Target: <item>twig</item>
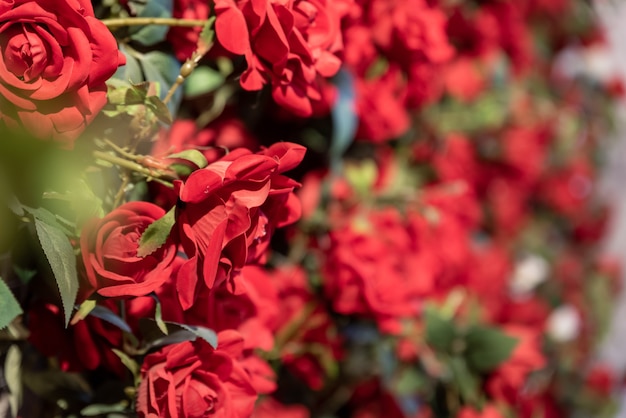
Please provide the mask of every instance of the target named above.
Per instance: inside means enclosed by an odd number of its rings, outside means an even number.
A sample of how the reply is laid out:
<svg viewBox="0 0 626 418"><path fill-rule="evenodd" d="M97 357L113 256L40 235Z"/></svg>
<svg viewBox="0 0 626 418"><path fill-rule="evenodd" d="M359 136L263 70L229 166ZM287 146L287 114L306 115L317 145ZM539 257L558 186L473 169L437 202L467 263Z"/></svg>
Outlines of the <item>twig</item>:
<svg viewBox="0 0 626 418"><path fill-rule="evenodd" d="M146 17L131 17L127 18L114 18L101 20L107 27L112 28L130 26L158 25L167 26L190 27L200 27L205 25L207 21L200 19L186 19L168 18Z"/></svg>

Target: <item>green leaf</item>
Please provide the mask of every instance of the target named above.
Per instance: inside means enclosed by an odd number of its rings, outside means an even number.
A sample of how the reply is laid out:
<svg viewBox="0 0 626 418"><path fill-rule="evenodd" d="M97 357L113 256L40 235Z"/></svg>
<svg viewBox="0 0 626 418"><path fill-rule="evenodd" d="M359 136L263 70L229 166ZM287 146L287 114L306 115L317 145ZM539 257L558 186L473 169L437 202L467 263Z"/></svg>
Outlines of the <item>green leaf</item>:
<svg viewBox="0 0 626 418"><path fill-rule="evenodd" d="M195 149L187 150L173 154L168 155L166 158L177 159L181 159L189 161L196 165L199 168L203 168L207 166L208 162L205 156L199 151Z"/></svg>
<svg viewBox="0 0 626 418"><path fill-rule="evenodd" d="M165 25L147 25L143 26L134 26L130 27L130 38L134 41L146 46L151 46L165 40L169 27ZM172 17L173 4L172 0L151 0L144 3L141 7L136 7L141 11L135 16L140 17L158 17L167 18Z"/></svg>
<svg viewBox="0 0 626 418"><path fill-rule="evenodd" d="M395 384L395 393L401 396L413 396L424 388L428 387L429 383L425 375L419 372L414 368L407 368L401 372Z"/></svg>
<svg viewBox="0 0 626 418"><path fill-rule="evenodd" d="M199 326L194 326L167 321L163 321L167 329L167 334L164 333L157 324L155 320L143 318L139 321L140 330L142 335L147 342L147 348L150 349L165 345L174 344L186 341L195 341L198 337L207 342L216 349L218 342L217 335L213 330Z"/></svg>
<svg viewBox="0 0 626 418"><path fill-rule="evenodd" d="M7 327L15 318L23 313L22 309L9 288L4 281L0 277L0 329Z"/></svg>
<svg viewBox="0 0 626 418"><path fill-rule="evenodd" d="M479 385L479 379L470 370L465 360L461 357L453 357L449 359L448 365L453 375L454 380L459 389L460 394L466 403L474 404L478 401Z"/></svg>
<svg viewBox="0 0 626 418"><path fill-rule="evenodd" d="M28 284L32 278L34 278L38 271L27 268L23 268L17 265L13 265L13 271L23 284Z"/></svg>
<svg viewBox="0 0 626 418"><path fill-rule="evenodd" d="M93 308L88 314L92 316L107 322L115 326L121 330L127 333L132 333L130 326L118 315L108 308L104 306L98 305Z"/></svg>
<svg viewBox="0 0 626 418"><path fill-rule="evenodd" d="M143 80L158 83L160 86L160 99L163 100L169 89L175 82L180 70L180 64L174 56L160 51L152 51L145 54L135 53L140 63L144 76ZM182 90L178 89L174 94L168 105L171 114L175 114L179 103L182 97ZM140 80L132 80L136 82Z"/></svg>
<svg viewBox="0 0 626 418"><path fill-rule="evenodd" d="M22 206L16 196L10 193L7 193L3 191L3 194L6 201L6 203L8 207L12 212L18 216L23 216L24 214L24 210Z"/></svg>
<svg viewBox="0 0 626 418"><path fill-rule="evenodd" d="M22 401L22 381L21 376L22 354L18 345L12 344L7 351L4 368L4 377L7 387L9 390L9 402L12 414L11 415L15 417L18 416L18 411Z"/></svg>
<svg viewBox="0 0 626 418"><path fill-rule="evenodd" d="M197 44L197 51L202 54L206 53L212 46L214 41L215 34L214 23L216 19L216 16L211 16L207 21L203 27L200 33L199 38Z"/></svg>
<svg viewBox="0 0 626 418"><path fill-rule="evenodd" d="M207 66L199 66L193 70L193 71L187 78L184 83L184 93L186 97L191 98L197 97L215 91L225 83L225 76L219 71L217 71Z"/></svg>
<svg viewBox="0 0 626 418"><path fill-rule="evenodd" d="M157 117L160 121L166 124L172 124L173 120L170 111L167 106L159 97L155 96L151 96L146 99L146 104L152 111Z"/></svg>
<svg viewBox="0 0 626 418"><path fill-rule="evenodd" d="M114 404L92 404L86 407L79 412L83 416L97 416L111 413L128 411L128 406L126 402L122 403Z"/></svg>
<svg viewBox="0 0 626 418"><path fill-rule="evenodd" d="M39 221L61 231L65 235L73 235L73 232L59 222L54 214L46 209L41 207L37 208L33 208L23 205L22 207L35 218L36 221Z"/></svg>
<svg viewBox="0 0 626 418"><path fill-rule="evenodd" d="M594 274L586 283L586 296L589 302L589 306L592 313L592 317L595 322L597 328L595 337L600 344L608 330L611 320L612 308L612 304L606 302L612 300L610 281L608 277L598 274Z"/></svg>
<svg viewBox="0 0 626 418"><path fill-rule="evenodd" d="M193 333L197 337L202 339L208 343L214 348L217 348L218 344L218 340L217 335L213 330L203 327L199 326L195 326L183 324L170 323L168 324L177 325L186 330Z"/></svg>
<svg viewBox="0 0 626 418"><path fill-rule="evenodd" d="M116 105L133 105L144 104L146 97L146 93L142 94L141 90L131 85L124 85L124 86L113 88L109 88L108 93L108 97L109 103Z"/></svg>
<svg viewBox="0 0 626 418"><path fill-rule="evenodd" d="M190 175L194 170L190 166L185 164L174 163L170 165L170 167L179 177L185 177Z"/></svg>
<svg viewBox="0 0 626 418"><path fill-rule="evenodd" d="M175 207L172 207L163 217L150 224L142 234L139 243L137 254L140 257L145 257L151 254L160 248L167 240L170 234L172 228L175 222Z"/></svg>
<svg viewBox="0 0 626 418"><path fill-rule="evenodd" d="M451 319L443 318L435 309L427 309L425 312L425 317L426 329L425 334L426 342L438 351L443 352L448 352L451 348L456 336L456 329L454 324Z"/></svg>
<svg viewBox="0 0 626 418"><path fill-rule="evenodd" d="M135 382L138 382L140 374L140 366L137 362L124 352L118 349L112 348L112 350L118 357L121 361L123 365L127 367L131 372L134 378Z"/></svg>
<svg viewBox="0 0 626 418"><path fill-rule="evenodd" d="M71 243L62 230L36 218L35 223L37 234L43 250L51 267L58 286L65 315L65 324L68 324L72 313L78 290L78 281L75 255Z"/></svg>
<svg viewBox="0 0 626 418"><path fill-rule="evenodd" d="M125 56L126 60L126 64L118 68L115 74L113 75L114 79L108 81L109 85L113 80L117 79L127 83L137 83L144 80L140 62L131 49L123 44L119 44L119 49Z"/></svg>
<svg viewBox="0 0 626 418"><path fill-rule="evenodd" d="M474 327L466 334L466 359L470 368L478 372L484 373L491 371L503 362L509 358L518 341L517 339L508 335L494 327L485 327Z"/></svg>
<svg viewBox="0 0 626 418"><path fill-rule="evenodd" d="M80 306L78 310L74 315L71 321L72 326L73 325L80 321L84 320L89 314L96 306L96 300L85 300Z"/></svg>
<svg viewBox="0 0 626 418"><path fill-rule="evenodd" d="M88 399L91 395L91 390L88 384L82 375L78 373L70 373L62 371L58 369L48 369L39 371L29 367L22 367L22 380L25 386L29 388L35 395L50 401L55 402L61 399Z"/></svg>
<svg viewBox="0 0 626 418"><path fill-rule="evenodd" d="M159 329L164 335L168 335L169 331L166 324L163 320L162 315L162 307L158 298L156 294L152 293L151 295L156 302L155 311L155 321Z"/></svg>

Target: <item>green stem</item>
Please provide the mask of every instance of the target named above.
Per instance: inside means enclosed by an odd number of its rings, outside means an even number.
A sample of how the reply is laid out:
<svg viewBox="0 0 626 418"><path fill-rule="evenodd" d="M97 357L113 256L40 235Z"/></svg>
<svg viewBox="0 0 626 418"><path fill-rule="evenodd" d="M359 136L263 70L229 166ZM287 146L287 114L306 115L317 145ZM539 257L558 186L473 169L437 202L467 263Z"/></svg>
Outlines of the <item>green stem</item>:
<svg viewBox="0 0 626 418"><path fill-rule="evenodd" d="M131 17L127 18L114 18L101 20L107 27L112 28L130 26L160 25L165 26L192 27L201 27L205 25L207 21L200 19L185 19L169 18L147 17Z"/></svg>
<svg viewBox="0 0 626 418"><path fill-rule="evenodd" d="M93 151L93 156L97 159L105 161L138 173L162 183L170 187L174 186L170 183L178 178L175 175L158 170L145 167L135 162L101 151Z"/></svg>

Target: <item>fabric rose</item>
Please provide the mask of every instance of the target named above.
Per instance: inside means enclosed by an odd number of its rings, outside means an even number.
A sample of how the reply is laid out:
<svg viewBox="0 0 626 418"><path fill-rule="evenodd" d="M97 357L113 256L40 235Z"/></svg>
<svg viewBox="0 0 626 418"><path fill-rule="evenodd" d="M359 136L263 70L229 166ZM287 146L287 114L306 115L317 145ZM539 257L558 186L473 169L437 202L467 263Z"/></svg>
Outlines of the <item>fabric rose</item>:
<svg viewBox="0 0 626 418"><path fill-rule="evenodd" d="M282 335L292 327L296 327L299 331L296 336L292 337L288 344L282 346L280 352L281 361L289 370L292 375L314 390L319 390L323 388L328 371L324 366L324 362L329 360L338 361L342 356L341 338L326 308L318 301L309 287L306 272L301 267L286 265L271 271L271 284L277 289L278 309L280 313L276 318L274 329L275 335Z"/></svg>
<svg viewBox="0 0 626 418"><path fill-rule="evenodd" d="M192 173L186 181L176 183L181 203L179 208L176 227L184 250L189 259L182 266L177 275L177 289L182 307L186 309L191 308L202 286L211 288L227 281L230 292L241 293L244 287L236 287L235 279L245 265L262 262L274 229L296 222L300 215L300 205L293 192L298 183L281 174L297 166L304 156L305 147L290 143L278 143L256 154L244 149L235 150L218 161Z"/></svg>
<svg viewBox="0 0 626 418"><path fill-rule="evenodd" d="M404 104L405 86L403 76L397 67L392 67L380 77L368 80L356 79L356 106L359 119L359 125L357 133L357 138L373 142L382 142L396 139L404 134L409 130L411 121Z"/></svg>
<svg viewBox="0 0 626 418"><path fill-rule="evenodd" d="M457 415L457 418L503 418L503 416L495 406L491 405L487 405L481 409L483 410L478 411L472 407L468 406L464 406Z"/></svg>
<svg viewBox="0 0 626 418"><path fill-rule="evenodd" d="M171 154L191 149L196 149L203 153L209 163L214 162L228 152L240 147L251 148L258 148L258 141L247 129L240 119L227 115L223 115L203 129L198 129L194 120L177 118L167 130L162 130L152 148L151 155L160 158L164 158Z"/></svg>
<svg viewBox="0 0 626 418"><path fill-rule="evenodd" d="M311 415L305 406L296 404L285 405L272 398L265 398L257 405L251 418L307 418Z"/></svg>
<svg viewBox="0 0 626 418"><path fill-rule="evenodd" d="M247 66L240 78L240 84L245 90L254 91L262 89L265 84L271 85L273 98L280 105L297 115L307 117L313 115L313 103L322 99L317 77L332 77L339 69L341 62L338 56L343 47L343 43L340 28L340 21L345 9L340 2L317 0L286 2L272 0L257 2L226 0L215 0L216 21L215 25L217 40L229 52L246 57Z"/></svg>
<svg viewBox="0 0 626 418"><path fill-rule="evenodd" d="M225 282L211 289L203 288L198 292L194 305L186 310L182 309L176 290L176 276L170 277L156 292L162 308L162 315L164 320L209 328L217 332L229 329L237 330L244 339L244 345L246 349L255 349L259 348L265 351L270 351L274 345L274 325L279 315L279 301L277 292L268 274L261 266L249 265L242 269L240 281L244 281L246 290L240 294L234 294L228 290ZM155 308L153 303L148 310L143 312L144 316L153 317ZM175 260L175 270L186 261L178 255Z"/></svg>
<svg viewBox="0 0 626 418"><path fill-rule="evenodd" d="M176 244L170 239L153 253L143 257L137 256L138 242L143 232L151 223L165 215L165 210L151 203L138 201L127 203L117 208L101 219L95 219L87 223L82 230L80 245L87 278L90 284L100 295L108 297L140 296L148 294L158 288L169 276L173 259L176 254Z"/></svg>
<svg viewBox="0 0 626 418"><path fill-rule="evenodd" d="M184 27L172 26L167 33L167 42L172 45L175 54L178 59L183 62L191 57L197 46L199 35L202 29L202 26L194 27ZM202 20L208 19L210 12L210 2L203 0L175 0L173 3L173 17L183 19L195 19Z"/></svg>
<svg viewBox="0 0 626 418"><path fill-rule="evenodd" d="M22 127L43 138L51 138L64 142L66 146L71 146L72 142L94 118L106 103L106 82L126 60L118 50L115 39L103 23L95 18L91 2L87 0L61 0L53 2L26 0L0 2L0 49L2 56L0 63L0 119L9 127Z"/></svg>
<svg viewBox="0 0 626 418"><path fill-rule="evenodd" d="M140 418L151 417L174 418L197 418L209 416L228 418L247 418L251 416L257 396L248 373L242 364L237 361L242 354L243 346L241 338L235 331L226 331L218 334L219 346L215 349L203 340L189 341L166 346L158 351L148 355L144 360L141 370L142 379L138 389L137 412Z"/></svg>
<svg viewBox="0 0 626 418"><path fill-rule="evenodd" d="M487 393L496 400L511 404L515 404L522 394L529 374L544 367L546 363L546 359L541 350L541 337L540 330L516 325L506 325L502 327L506 333L511 336L518 339L518 342L509 358L496 369L489 377L486 386Z"/></svg>
<svg viewBox="0 0 626 418"><path fill-rule="evenodd" d="M87 370L95 370L101 368L109 370L121 377L128 371L119 358L112 350L112 348L122 349L123 343L123 335L121 330L116 326L93 315L89 315L84 319L69 327L65 325L63 310L56 305L38 300L28 311L29 342L44 356L56 359L61 370L69 372L81 372ZM107 306L114 309L113 304Z"/></svg>

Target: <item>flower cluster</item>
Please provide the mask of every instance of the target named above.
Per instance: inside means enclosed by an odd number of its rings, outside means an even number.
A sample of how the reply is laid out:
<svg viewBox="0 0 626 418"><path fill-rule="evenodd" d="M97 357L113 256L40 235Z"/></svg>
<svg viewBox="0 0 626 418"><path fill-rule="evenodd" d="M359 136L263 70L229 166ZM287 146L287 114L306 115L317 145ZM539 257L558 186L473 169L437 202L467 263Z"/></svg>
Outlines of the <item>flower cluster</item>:
<svg viewBox="0 0 626 418"><path fill-rule="evenodd" d="M622 376L593 357L596 347L607 328L612 297L619 292L620 264L598 251L610 211L595 191L614 97L622 93L619 79L585 72L585 52L604 48L602 36L582 0L465 1L397 0L289 0L59 1L17 0L0 3L0 165L0 336L3 340L3 388L12 416L72 417L93 416L272 418L428 418L609 416ZM561 63L578 62L578 74Z"/></svg>

